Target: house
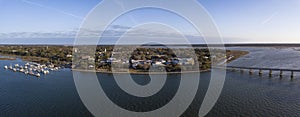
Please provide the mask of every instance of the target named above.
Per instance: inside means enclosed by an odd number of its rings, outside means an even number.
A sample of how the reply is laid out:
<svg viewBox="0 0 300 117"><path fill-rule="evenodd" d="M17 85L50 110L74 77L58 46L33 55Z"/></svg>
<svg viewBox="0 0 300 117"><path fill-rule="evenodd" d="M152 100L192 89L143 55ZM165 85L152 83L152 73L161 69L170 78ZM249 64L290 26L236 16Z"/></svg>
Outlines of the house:
<svg viewBox="0 0 300 117"><path fill-rule="evenodd" d="M156 67L163 66L167 66L161 62L157 61L155 62L154 63L153 61L152 66Z"/></svg>
<svg viewBox="0 0 300 117"><path fill-rule="evenodd" d="M115 59L117 58L109 58L105 61L108 63L117 63L122 61L120 60Z"/></svg>
<svg viewBox="0 0 300 117"><path fill-rule="evenodd" d="M153 55L152 57L151 55L151 60L156 61L154 60L158 60L166 56L167 55Z"/></svg>
<svg viewBox="0 0 300 117"><path fill-rule="evenodd" d="M78 52L78 48L74 48L74 52L77 53Z"/></svg>
<svg viewBox="0 0 300 117"><path fill-rule="evenodd" d="M218 57L216 55L212 55L211 57L212 59L216 59Z"/></svg>
<svg viewBox="0 0 300 117"><path fill-rule="evenodd" d="M83 56L80 58L85 60L91 58L90 56Z"/></svg>
<svg viewBox="0 0 300 117"><path fill-rule="evenodd" d="M135 69L137 69L137 66L140 66L149 65L153 62L150 60L134 60L132 59L131 61L132 65L131 66Z"/></svg>
<svg viewBox="0 0 300 117"><path fill-rule="evenodd" d="M89 59L88 57L88 61L95 61L95 58L90 57Z"/></svg>
<svg viewBox="0 0 300 117"><path fill-rule="evenodd" d="M95 61L95 58L94 58L90 56L82 56L81 59L91 61Z"/></svg>
<svg viewBox="0 0 300 117"><path fill-rule="evenodd" d="M94 68L94 66L93 65L89 65L88 68Z"/></svg>
<svg viewBox="0 0 300 117"><path fill-rule="evenodd" d="M181 65L194 65L195 63L194 59L192 58L178 58L179 62L178 64Z"/></svg>
<svg viewBox="0 0 300 117"><path fill-rule="evenodd" d="M129 60L123 59L120 61L124 64L128 64L129 62Z"/></svg>
<svg viewBox="0 0 300 117"><path fill-rule="evenodd" d="M74 56L70 55L66 55L67 58L72 58Z"/></svg>

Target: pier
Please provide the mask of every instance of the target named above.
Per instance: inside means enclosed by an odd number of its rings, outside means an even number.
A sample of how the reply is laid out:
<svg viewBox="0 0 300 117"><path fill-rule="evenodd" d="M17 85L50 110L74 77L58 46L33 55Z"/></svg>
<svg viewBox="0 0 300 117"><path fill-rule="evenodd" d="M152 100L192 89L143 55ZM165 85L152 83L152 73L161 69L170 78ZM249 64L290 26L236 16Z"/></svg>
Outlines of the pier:
<svg viewBox="0 0 300 117"><path fill-rule="evenodd" d="M251 75L255 72L253 71L256 70L258 71L258 75L261 76L263 75L263 71L268 71L269 75L269 77L272 77L273 73L273 71L279 71L279 75L281 79L283 76L283 72L290 72L290 78L293 79L294 77L294 72L300 72L300 69L288 69L274 68L270 68L254 67L245 67L231 66L227 66L227 69L231 69L232 71L232 69L237 70L239 69L241 72L245 72L243 71L248 70L250 75Z"/></svg>

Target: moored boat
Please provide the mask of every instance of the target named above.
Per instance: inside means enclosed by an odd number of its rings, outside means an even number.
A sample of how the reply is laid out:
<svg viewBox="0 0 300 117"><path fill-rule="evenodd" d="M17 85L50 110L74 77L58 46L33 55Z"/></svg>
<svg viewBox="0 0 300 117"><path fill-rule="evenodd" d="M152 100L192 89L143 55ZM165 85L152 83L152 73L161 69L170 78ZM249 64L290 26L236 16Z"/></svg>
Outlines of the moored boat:
<svg viewBox="0 0 300 117"><path fill-rule="evenodd" d="M42 76L38 73L36 74L34 75L38 77Z"/></svg>

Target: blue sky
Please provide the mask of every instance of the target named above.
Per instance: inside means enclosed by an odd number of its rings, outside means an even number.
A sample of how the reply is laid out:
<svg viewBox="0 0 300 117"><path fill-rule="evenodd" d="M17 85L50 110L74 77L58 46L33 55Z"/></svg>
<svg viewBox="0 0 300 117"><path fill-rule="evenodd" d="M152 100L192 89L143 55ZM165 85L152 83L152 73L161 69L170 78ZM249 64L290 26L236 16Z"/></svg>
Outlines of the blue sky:
<svg viewBox="0 0 300 117"><path fill-rule="evenodd" d="M300 0L198 0L205 7L212 17L219 28L221 34L224 38L224 42L241 42L245 43L250 42L280 42L291 43L293 42L300 43ZM0 38L4 39L15 38L33 38L37 37L42 38L59 38L74 37L84 18L90 10L98 4L102 0L0 0ZM179 28L186 33L193 33L193 31L187 23L177 23L182 21L181 20L169 12L146 9L127 14L131 17L122 18L116 22L116 25L127 26L132 26L139 23L143 23L152 20L160 22L167 22Z"/></svg>

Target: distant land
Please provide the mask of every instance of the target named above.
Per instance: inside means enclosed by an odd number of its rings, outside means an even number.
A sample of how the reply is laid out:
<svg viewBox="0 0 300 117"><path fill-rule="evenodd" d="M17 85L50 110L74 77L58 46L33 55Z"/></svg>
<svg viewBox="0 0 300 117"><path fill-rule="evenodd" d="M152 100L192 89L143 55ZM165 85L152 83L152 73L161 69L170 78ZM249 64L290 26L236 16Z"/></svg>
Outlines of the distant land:
<svg viewBox="0 0 300 117"><path fill-rule="evenodd" d="M234 44L223 44L225 45L219 44L193 44L189 45L183 44L170 44L166 45L158 44L144 44L141 46L151 46L155 47L160 46L172 46L174 47L179 46L177 47L184 46L202 47L207 47L208 45L212 47L223 47L221 46L228 47L300 47L300 43L236 43ZM53 46L74 46L74 44L63 44L65 43L57 44L20 44L16 43L12 44L1 44L0 42L0 46L4 46L8 45L13 46L33 46L37 45L42 46L48 46L46 45ZM114 44L99 44L96 46L114 46ZM139 44L127 44L123 46L127 46L129 45L133 46L137 45ZM88 46L94 46L92 45L85 45ZM121 46L123 45L118 44Z"/></svg>
<svg viewBox="0 0 300 117"><path fill-rule="evenodd" d="M172 48L166 48L165 46L156 44L158 45L145 45L137 48L134 46L125 45L120 48L116 48L111 45L107 45L97 46L94 50L88 46L81 46L75 47L71 46L47 45L42 46L40 45L0 45L0 55L15 57L18 57L25 61L31 62L35 62L41 64L50 64L56 67L72 68L78 70L96 70L99 72L111 72L112 70L116 70L120 72L123 72L129 68L132 73L137 72L141 73L143 72L147 73L152 70L151 67L157 68L158 72L165 71L172 73L184 71L207 71L211 68L212 62L216 63L225 64L249 53L245 51L232 50L228 50L224 53L218 49L215 49L216 53L213 55L210 54L208 48L204 47L190 48L187 46L182 47L174 46Z"/></svg>
<svg viewBox="0 0 300 117"><path fill-rule="evenodd" d="M0 38L0 45L42 45L40 46L47 45L56 45L63 46L61 45L69 46L73 46L75 41L75 38L29 38L31 39L23 38L10 38L4 39L6 38ZM209 44L212 46L220 46L231 47L238 46L242 47L246 46L265 47L279 46L282 47L286 46L291 47L296 47L300 46L300 43L257 43L253 42L245 43L233 42L228 43L224 42L226 43L222 45L214 44ZM96 45L105 45L110 46L115 44L116 43L116 39L114 38L112 39L106 39L100 40L100 42ZM192 46L197 47L207 47L207 44L204 44L201 42L190 41L190 42ZM171 46L189 46L191 45L182 44L168 44ZM148 44L148 46L162 46L159 44ZM135 44L126 44L129 45L137 45Z"/></svg>

